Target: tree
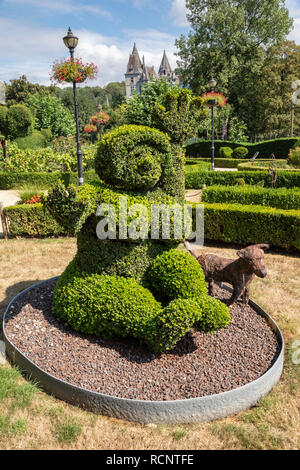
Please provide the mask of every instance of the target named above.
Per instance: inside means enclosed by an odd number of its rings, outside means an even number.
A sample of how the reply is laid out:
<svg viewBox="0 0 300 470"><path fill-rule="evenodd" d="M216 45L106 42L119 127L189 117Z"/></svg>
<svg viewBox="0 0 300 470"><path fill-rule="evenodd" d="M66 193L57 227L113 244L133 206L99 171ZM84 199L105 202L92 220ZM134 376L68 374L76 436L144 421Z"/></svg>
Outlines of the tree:
<svg viewBox="0 0 300 470"><path fill-rule="evenodd" d="M33 127L33 116L30 110L23 105L19 104L18 105L14 105L9 108L4 106L0 106L0 123L1 145L3 149L5 157L7 156L7 139L15 139L19 137L25 137L32 133Z"/></svg>
<svg viewBox="0 0 300 470"><path fill-rule="evenodd" d="M64 136L73 135L75 132L75 121L69 110L65 107L60 99L50 94L41 95L37 93L30 96L27 101L28 105L33 111L35 114L35 129L39 130L46 129L50 129L54 137L59 136Z"/></svg>
<svg viewBox="0 0 300 470"><path fill-rule="evenodd" d="M294 81L299 80L300 76L300 47L291 41L287 41L282 44L280 48L270 48L267 52L265 64L262 70L262 82L267 90L265 98L265 119L263 129L263 134L270 138L292 135L292 118L293 116L293 131L296 135L300 135L300 110L298 106L294 107L292 101L292 96L293 90L292 85Z"/></svg>
<svg viewBox="0 0 300 470"><path fill-rule="evenodd" d="M85 87L81 88L77 87L77 92L78 110L80 131L83 132L83 128L89 121L90 115L97 113L97 101L94 95L92 87ZM57 94L61 100L63 104L69 111L72 116L74 115L74 96L72 87L67 87L67 88L59 90Z"/></svg>
<svg viewBox="0 0 300 470"><path fill-rule="evenodd" d="M140 94L135 94L128 104L124 106L125 116L126 122L129 124L143 125L151 127L155 127L155 123L152 112L154 104L156 103L162 104L162 102L166 93L174 87L171 84L168 79L161 78L157 80L151 80L143 86ZM173 88L180 88L177 85Z"/></svg>
<svg viewBox="0 0 300 470"><path fill-rule="evenodd" d="M201 93L207 90L207 84L212 75L217 79L217 89L227 95L234 109L234 116L246 122L252 136L256 133L256 123L261 113L262 103L258 100L253 100L257 82L265 62L267 49L271 47L278 48L292 28L292 21L283 0L187 0L186 4L189 11L187 17L192 26L192 30L187 37L182 36L176 42L179 56L177 72L184 83L189 85L194 92Z"/></svg>
<svg viewBox="0 0 300 470"><path fill-rule="evenodd" d="M190 90L174 88L166 92L162 99L162 104L155 102L152 112L153 120L157 128L169 135L172 144L182 147L185 142L191 137L195 135L201 121L207 114L203 108L204 102L202 98L194 96Z"/></svg>
<svg viewBox="0 0 300 470"><path fill-rule="evenodd" d="M6 84L6 97L7 105L9 106L20 103L25 103L28 99L30 95L36 93L43 94L54 93L56 87L52 86L49 87L37 84L30 83L25 75L23 75L17 79L10 80L10 84Z"/></svg>

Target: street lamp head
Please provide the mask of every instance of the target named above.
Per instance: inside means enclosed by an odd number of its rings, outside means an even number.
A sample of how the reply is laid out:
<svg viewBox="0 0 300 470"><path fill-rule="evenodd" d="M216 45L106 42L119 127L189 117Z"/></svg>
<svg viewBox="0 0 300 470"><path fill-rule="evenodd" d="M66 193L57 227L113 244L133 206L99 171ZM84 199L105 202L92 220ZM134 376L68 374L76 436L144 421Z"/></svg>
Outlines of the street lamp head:
<svg viewBox="0 0 300 470"><path fill-rule="evenodd" d="M77 47L78 43L78 37L74 36L70 27L69 27L67 35L63 38L63 39L65 46L71 50L73 50Z"/></svg>
<svg viewBox="0 0 300 470"><path fill-rule="evenodd" d="M209 85L211 89L214 89L216 85L217 82L216 81L214 78L211 78L209 82Z"/></svg>

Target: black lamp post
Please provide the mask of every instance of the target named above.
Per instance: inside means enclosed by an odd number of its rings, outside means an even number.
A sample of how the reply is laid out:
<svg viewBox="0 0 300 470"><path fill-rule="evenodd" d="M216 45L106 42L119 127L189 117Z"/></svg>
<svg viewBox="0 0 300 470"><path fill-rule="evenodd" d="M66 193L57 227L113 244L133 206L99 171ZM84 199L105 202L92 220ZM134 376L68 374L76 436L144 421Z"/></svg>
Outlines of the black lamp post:
<svg viewBox="0 0 300 470"><path fill-rule="evenodd" d="M78 175L79 181L79 185L82 185L84 182L83 175L82 154L80 142L79 120L78 115L78 106L76 86L76 82L73 80L73 88L75 108L76 133L77 153ZM70 26L67 35L63 39L64 43L69 50L71 58L74 59L74 51L78 44L78 37L74 36L72 32Z"/></svg>
<svg viewBox="0 0 300 470"><path fill-rule="evenodd" d="M212 99L213 100L210 100L211 111L211 115L212 135L212 145L211 149L212 153L211 159L212 167L213 172L215 169L214 162L215 152L214 133L214 108L215 104L216 104L214 99ZM209 80L209 85L211 89L213 92L216 85L216 80L213 78L211 78L210 82Z"/></svg>

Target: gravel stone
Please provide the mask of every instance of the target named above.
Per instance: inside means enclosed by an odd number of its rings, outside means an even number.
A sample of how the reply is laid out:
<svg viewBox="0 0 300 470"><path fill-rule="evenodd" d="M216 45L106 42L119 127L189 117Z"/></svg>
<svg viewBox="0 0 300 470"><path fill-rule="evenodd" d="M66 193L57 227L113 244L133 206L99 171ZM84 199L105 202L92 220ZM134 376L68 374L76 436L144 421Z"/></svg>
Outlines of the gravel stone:
<svg viewBox="0 0 300 470"><path fill-rule="evenodd" d="M43 370L56 377L77 386L100 393L122 398L157 401L175 400L202 397L231 390L255 380L265 373L277 359L280 349L276 336L266 320L255 312L250 306L245 306L239 302L230 307L231 322L228 327L218 330L213 334L200 332L193 328L181 339L173 350L162 354L154 354L131 339L104 340L94 335L81 334L74 331L55 316L52 311L52 300L56 280L51 280L21 295L11 307L6 317L5 332L8 339L29 359ZM217 288L216 297L225 302L230 298L231 294L223 288Z"/></svg>

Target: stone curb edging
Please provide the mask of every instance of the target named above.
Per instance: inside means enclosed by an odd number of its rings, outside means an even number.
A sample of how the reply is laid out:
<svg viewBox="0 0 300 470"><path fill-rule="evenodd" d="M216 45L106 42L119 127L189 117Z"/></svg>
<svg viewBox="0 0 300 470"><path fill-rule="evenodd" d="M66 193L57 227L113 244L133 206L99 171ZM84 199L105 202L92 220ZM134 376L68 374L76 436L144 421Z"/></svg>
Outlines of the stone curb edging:
<svg viewBox="0 0 300 470"><path fill-rule="evenodd" d="M272 319L261 307L250 300L249 304L257 313L266 318L276 335L280 348L280 352L276 360L269 370L256 380L232 390L213 395L182 400L156 401L125 399L99 393L84 389L61 380L44 371L32 362L13 345L5 334L5 319L11 305L16 301L18 297L34 288L58 277L54 277L45 281L40 282L26 289L13 298L9 304L4 314L2 326L7 357L24 371L33 379L40 384L45 391L66 402L94 412L117 418L140 423L163 423L174 424L209 421L236 414L249 408L254 405L265 395L269 392L278 381L282 373L284 358L284 341L280 330L277 325ZM229 286L223 284L224 288L232 292Z"/></svg>

